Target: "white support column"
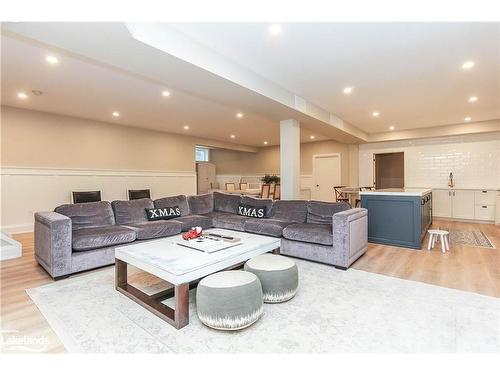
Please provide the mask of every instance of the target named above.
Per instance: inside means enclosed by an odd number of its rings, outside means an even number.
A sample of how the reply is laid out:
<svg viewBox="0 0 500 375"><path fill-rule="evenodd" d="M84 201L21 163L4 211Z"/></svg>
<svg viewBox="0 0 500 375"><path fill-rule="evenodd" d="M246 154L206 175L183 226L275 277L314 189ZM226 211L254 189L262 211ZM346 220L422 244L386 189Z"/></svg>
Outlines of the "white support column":
<svg viewBox="0 0 500 375"><path fill-rule="evenodd" d="M300 199L300 122L294 119L280 121L280 169L281 191L281 199Z"/></svg>

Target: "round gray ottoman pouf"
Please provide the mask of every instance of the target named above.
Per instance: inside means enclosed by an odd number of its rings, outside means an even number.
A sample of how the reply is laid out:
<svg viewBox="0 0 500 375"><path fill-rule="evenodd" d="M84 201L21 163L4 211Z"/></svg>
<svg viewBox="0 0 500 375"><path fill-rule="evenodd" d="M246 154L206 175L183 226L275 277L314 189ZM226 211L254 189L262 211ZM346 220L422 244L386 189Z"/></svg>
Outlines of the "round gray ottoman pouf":
<svg viewBox="0 0 500 375"><path fill-rule="evenodd" d="M289 258L278 255L268 254L263 254L251 259L247 261L244 267L245 270L254 274L258 277L262 285L263 290L264 302L269 303L278 303L287 301L294 297L298 288L298 269L294 261Z"/></svg>
<svg viewBox="0 0 500 375"><path fill-rule="evenodd" d="M263 312L263 302L262 287L258 278L252 273L241 271L224 271L207 276L199 282L196 295L197 313L200 320L206 325L214 329L227 330L238 330L249 326L258 320Z"/></svg>

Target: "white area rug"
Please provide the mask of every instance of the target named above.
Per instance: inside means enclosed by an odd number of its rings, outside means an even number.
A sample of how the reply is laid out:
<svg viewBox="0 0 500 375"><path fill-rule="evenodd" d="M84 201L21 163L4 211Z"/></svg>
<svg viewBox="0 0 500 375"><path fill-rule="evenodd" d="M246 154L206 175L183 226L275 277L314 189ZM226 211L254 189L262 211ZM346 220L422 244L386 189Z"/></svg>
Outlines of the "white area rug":
<svg viewBox="0 0 500 375"><path fill-rule="evenodd" d="M297 260L300 277L299 293L291 301L281 304L265 304L263 317L249 328L236 332L217 331L206 327L197 318L195 306L195 290L191 291L190 324L181 330L177 330L129 299L114 290L114 269L111 268L28 290L29 294L46 318L69 352L123 353L128 352L156 353L165 352L187 353L196 352L470 352L500 352L500 299L355 270L341 271L329 266Z"/></svg>

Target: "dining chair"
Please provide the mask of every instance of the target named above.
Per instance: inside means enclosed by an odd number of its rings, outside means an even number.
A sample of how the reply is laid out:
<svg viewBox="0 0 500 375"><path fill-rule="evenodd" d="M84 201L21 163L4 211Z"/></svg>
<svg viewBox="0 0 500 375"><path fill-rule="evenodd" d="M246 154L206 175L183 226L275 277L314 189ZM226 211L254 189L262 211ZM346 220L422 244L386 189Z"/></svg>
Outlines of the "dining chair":
<svg viewBox="0 0 500 375"><path fill-rule="evenodd" d="M276 184L274 188L273 197L274 200L280 200L281 193L280 190L280 184Z"/></svg>
<svg viewBox="0 0 500 375"><path fill-rule="evenodd" d="M73 203L82 203L97 202L101 201L101 191L73 191L72 194L72 199Z"/></svg>
<svg viewBox="0 0 500 375"><path fill-rule="evenodd" d="M269 198L270 196L270 185L268 184L264 184L262 185L261 186L261 192L260 197L263 198Z"/></svg>
<svg viewBox="0 0 500 375"><path fill-rule="evenodd" d="M362 191L371 191L376 189L372 186L367 186L365 187L360 187L359 190ZM359 207L360 205L361 200L359 196L358 198L355 199L355 207Z"/></svg>
<svg viewBox="0 0 500 375"><path fill-rule="evenodd" d="M341 191L341 189L345 187L346 186L334 186L334 189L336 202L344 202L349 203L349 198L347 194L347 193Z"/></svg>
<svg viewBox="0 0 500 375"><path fill-rule="evenodd" d="M247 182L240 182L239 185L239 189L242 190L247 190L248 188L249 187Z"/></svg>
<svg viewBox="0 0 500 375"><path fill-rule="evenodd" d="M150 189L143 189L139 190L128 190L127 192L128 198L129 200L133 200L147 198L151 198L151 196Z"/></svg>
<svg viewBox="0 0 500 375"><path fill-rule="evenodd" d="M227 183L225 184L226 190L227 191L234 191L236 190L235 183Z"/></svg>

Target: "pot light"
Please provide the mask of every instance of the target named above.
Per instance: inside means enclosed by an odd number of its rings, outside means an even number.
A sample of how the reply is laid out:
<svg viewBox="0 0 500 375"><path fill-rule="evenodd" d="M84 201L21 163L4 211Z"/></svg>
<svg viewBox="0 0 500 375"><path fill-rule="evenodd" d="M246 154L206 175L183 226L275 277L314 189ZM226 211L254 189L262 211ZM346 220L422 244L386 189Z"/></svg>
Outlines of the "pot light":
<svg viewBox="0 0 500 375"><path fill-rule="evenodd" d="M45 59L47 63L52 64L50 65L55 65L59 63L59 61L57 57L51 55L47 55Z"/></svg>
<svg viewBox="0 0 500 375"><path fill-rule="evenodd" d="M395 127L394 126L390 126L389 129L389 130L393 131L391 130L395 130Z"/></svg>
<svg viewBox="0 0 500 375"><path fill-rule="evenodd" d="M473 68L475 64L473 61L467 61L462 64L462 69L465 70L469 70Z"/></svg>
<svg viewBox="0 0 500 375"><path fill-rule="evenodd" d="M236 116L238 118L243 118L243 113L237 113Z"/></svg>
<svg viewBox="0 0 500 375"><path fill-rule="evenodd" d="M40 96L43 95L43 92L40 90L32 90L32 94L36 96Z"/></svg>
<svg viewBox="0 0 500 375"><path fill-rule="evenodd" d="M471 117L466 117L465 116L464 121L468 122L471 121Z"/></svg>
<svg viewBox="0 0 500 375"><path fill-rule="evenodd" d="M169 97L171 94L169 91L165 90L166 91L162 91L162 96L167 97Z"/></svg>
<svg viewBox="0 0 500 375"><path fill-rule="evenodd" d="M115 117L119 117L120 115L120 113L116 111L114 112L112 112L112 116Z"/></svg>
<svg viewBox="0 0 500 375"><path fill-rule="evenodd" d="M232 134L231 133L230 138L234 139L236 137L234 136L236 135Z"/></svg>
<svg viewBox="0 0 500 375"><path fill-rule="evenodd" d="M478 99L479 98L475 96L471 96L468 100L470 102L476 102Z"/></svg>
<svg viewBox="0 0 500 375"><path fill-rule="evenodd" d="M353 89L352 87L347 87L343 89L344 94L348 95L352 93Z"/></svg>
<svg viewBox="0 0 500 375"><path fill-rule="evenodd" d="M263 144L266 145L268 144L268 141L264 141Z"/></svg>
<svg viewBox="0 0 500 375"><path fill-rule="evenodd" d="M316 136L312 135L309 137L311 140L315 139L315 137Z"/></svg>
<svg viewBox="0 0 500 375"><path fill-rule="evenodd" d="M376 111L375 110L372 114L373 117L379 117L380 113Z"/></svg>
<svg viewBox="0 0 500 375"><path fill-rule="evenodd" d="M23 92L19 92L17 95L18 98L21 99L27 99L28 97L28 95L27 94Z"/></svg>
<svg viewBox="0 0 500 375"><path fill-rule="evenodd" d="M186 125L182 128L185 130L189 130L189 126L187 125Z"/></svg>
<svg viewBox="0 0 500 375"><path fill-rule="evenodd" d="M274 36L278 35L282 32L282 28L280 24L273 24L269 26L269 33Z"/></svg>

